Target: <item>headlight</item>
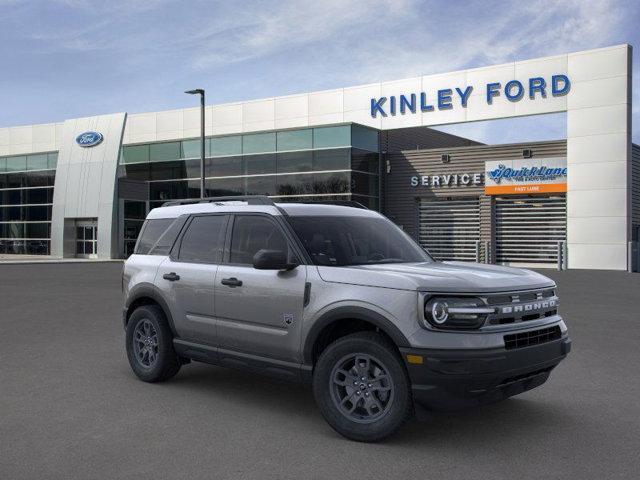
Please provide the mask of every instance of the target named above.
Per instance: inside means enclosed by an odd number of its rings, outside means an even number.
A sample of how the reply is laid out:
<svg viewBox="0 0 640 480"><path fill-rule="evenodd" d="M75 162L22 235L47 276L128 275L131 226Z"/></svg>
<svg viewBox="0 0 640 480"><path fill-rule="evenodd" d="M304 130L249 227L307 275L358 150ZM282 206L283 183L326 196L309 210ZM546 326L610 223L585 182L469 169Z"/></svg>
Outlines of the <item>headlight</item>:
<svg viewBox="0 0 640 480"><path fill-rule="evenodd" d="M488 314L495 312L495 309L486 305L480 298L470 297L431 297L425 302L424 311L424 318L433 327L445 329L469 329L478 328L484 324ZM425 323L424 327L429 327Z"/></svg>

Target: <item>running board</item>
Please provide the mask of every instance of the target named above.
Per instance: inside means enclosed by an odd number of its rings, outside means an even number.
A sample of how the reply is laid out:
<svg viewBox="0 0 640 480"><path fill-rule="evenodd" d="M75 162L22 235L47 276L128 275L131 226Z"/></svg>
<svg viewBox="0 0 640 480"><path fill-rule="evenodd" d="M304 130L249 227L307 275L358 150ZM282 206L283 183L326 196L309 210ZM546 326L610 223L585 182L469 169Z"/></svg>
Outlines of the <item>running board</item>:
<svg viewBox="0 0 640 480"><path fill-rule="evenodd" d="M266 375L290 381L307 383L311 382L312 366L291 362L240 352L189 342L179 339L173 339L175 352L180 356L193 360L223 367L238 369Z"/></svg>

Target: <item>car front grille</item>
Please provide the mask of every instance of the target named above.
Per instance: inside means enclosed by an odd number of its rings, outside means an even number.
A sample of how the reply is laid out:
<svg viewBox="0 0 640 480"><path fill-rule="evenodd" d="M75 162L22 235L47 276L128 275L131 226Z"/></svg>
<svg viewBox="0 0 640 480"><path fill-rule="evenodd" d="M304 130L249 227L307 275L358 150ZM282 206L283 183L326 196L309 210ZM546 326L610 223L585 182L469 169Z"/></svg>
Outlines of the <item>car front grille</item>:
<svg viewBox="0 0 640 480"><path fill-rule="evenodd" d="M491 295L486 297L485 300L488 305L495 307L496 311L488 316L486 324L491 325L501 325L510 324L535 320L557 315L558 311L558 299L553 289L542 290Z"/></svg>
<svg viewBox="0 0 640 480"><path fill-rule="evenodd" d="M536 330L506 335L504 337L505 347L507 350L526 347L546 343L561 338L561 331L558 325L552 327Z"/></svg>

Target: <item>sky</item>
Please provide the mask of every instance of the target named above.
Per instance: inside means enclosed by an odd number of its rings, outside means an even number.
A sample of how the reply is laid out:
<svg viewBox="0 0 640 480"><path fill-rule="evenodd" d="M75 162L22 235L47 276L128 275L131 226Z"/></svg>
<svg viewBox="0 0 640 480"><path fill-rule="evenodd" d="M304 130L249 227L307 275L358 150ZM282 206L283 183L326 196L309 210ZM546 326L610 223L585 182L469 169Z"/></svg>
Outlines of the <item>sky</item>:
<svg viewBox="0 0 640 480"><path fill-rule="evenodd" d="M637 46L634 55L634 79L640 79L640 0L489 1L422 0L208 1L200 0L56 0L38 1L0 0L0 91L0 127L61 121L68 118L123 111L134 113L196 106L197 100L182 93L189 88L206 88L208 104L256 99L426 75L626 43ZM565 138L566 130L565 114L548 115L441 127L446 131L490 144ZM640 143L640 89L634 80L633 140Z"/></svg>

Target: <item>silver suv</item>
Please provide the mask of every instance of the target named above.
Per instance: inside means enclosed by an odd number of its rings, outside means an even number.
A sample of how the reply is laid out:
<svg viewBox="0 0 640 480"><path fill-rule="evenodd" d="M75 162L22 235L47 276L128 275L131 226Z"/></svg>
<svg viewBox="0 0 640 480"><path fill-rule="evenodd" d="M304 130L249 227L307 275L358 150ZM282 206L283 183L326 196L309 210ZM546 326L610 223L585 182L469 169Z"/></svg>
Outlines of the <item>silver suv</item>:
<svg viewBox="0 0 640 480"><path fill-rule="evenodd" d="M261 372L287 379L312 383L317 404L326 421L340 434L357 441L378 441L396 430L414 413L423 414L431 410L448 410L500 400L541 385L571 348L566 326L559 315L554 281L532 271L484 264L436 261L390 220L371 210L346 205L274 203L266 197L227 197L196 202L170 203L149 212L133 254L123 266L125 344L130 365L139 378L150 383L169 379L191 360Z"/></svg>

